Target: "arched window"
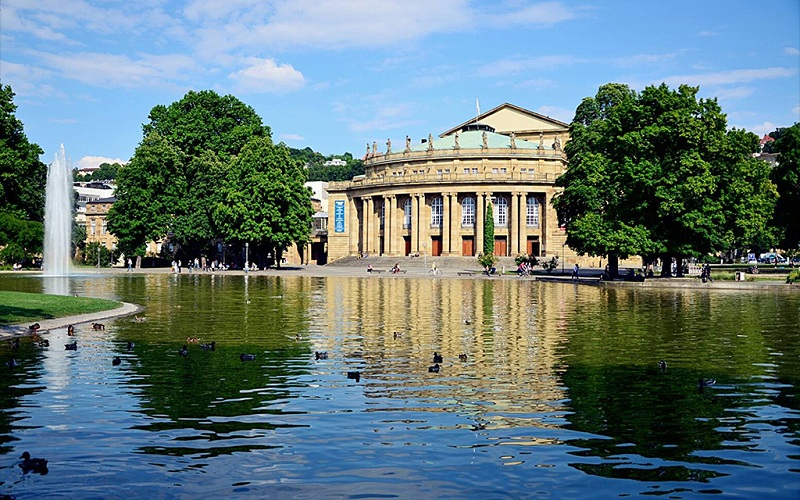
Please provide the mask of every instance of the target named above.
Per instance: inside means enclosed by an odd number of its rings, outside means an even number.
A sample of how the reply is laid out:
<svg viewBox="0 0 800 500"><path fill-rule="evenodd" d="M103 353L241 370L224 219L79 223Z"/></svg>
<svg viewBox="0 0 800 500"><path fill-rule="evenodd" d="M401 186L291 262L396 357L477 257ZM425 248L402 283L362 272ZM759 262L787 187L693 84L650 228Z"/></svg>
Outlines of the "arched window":
<svg viewBox="0 0 800 500"><path fill-rule="evenodd" d="M538 228L540 223L540 206L538 198L534 196L529 196L527 199L527 206L526 225L529 227L533 227Z"/></svg>
<svg viewBox="0 0 800 500"><path fill-rule="evenodd" d="M411 223L412 215L412 202L411 198L407 198L404 204L404 217L403 228L411 228L412 222Z"/></svg>
<svg viewBox="0 0 800 500"><path fill-rule="evenodd" d="M462 200L462 221L461 223L463 227L474 227L475 223L475 199L471 197L467 197Z"/></svg>
<svg viewBox="0 0 800 500"><path fill-rule="evenodd" d="M443 218L443 201L441 197L436 197L431 202L431 227L441 227Z"/></svg>
<svg viewBox="0 0 800 500"><path fill-rule="evenodd" d="M508 202L506 198L500 197L493 197L494 211L494 222L496 227L506 227L508 222Z"/></svg>

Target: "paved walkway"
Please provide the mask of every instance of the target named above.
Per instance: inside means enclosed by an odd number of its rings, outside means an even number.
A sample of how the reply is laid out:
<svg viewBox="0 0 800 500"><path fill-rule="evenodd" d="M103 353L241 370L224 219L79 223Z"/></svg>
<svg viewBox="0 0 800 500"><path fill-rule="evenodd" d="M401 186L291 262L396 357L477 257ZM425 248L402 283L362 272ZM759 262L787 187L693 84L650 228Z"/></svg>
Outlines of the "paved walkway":
<svg viewBox="0 0 800 500"><path fill-rule="evenodd" d="M142 311L141 307L134 304L122 302L122 306L117 308L98 312L43 320L38 321L42 330L47 330L65 327L69 325L77 325L112 318L127 316ZM29 330L29 324L13 325L0 327L0 340L32 334Z"/></svg>

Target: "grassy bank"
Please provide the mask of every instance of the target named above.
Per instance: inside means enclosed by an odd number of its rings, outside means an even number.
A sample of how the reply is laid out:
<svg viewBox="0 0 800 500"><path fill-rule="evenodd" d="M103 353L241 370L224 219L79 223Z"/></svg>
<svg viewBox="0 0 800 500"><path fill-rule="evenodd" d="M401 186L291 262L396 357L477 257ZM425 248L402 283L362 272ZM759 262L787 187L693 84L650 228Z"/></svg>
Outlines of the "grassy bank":
<svg viewBox="0 0 800 500"><path fill-rule="evenodd" d="M32 323L46 319L103 311L119 307L121 303L112 300L96 299L82 297L62 296L4 291L0 291L0 326L4 326L22 323Z"/></svg>

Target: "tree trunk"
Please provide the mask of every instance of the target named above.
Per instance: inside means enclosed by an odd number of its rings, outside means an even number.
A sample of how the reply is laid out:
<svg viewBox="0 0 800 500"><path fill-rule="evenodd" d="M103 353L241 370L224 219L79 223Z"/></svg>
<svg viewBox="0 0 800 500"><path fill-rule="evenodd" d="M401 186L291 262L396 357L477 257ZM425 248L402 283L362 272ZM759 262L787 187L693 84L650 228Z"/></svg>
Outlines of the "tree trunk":
<svg viewBox="0 0 800 500"><path fill-rule="evenodd" d="M661 257L662 264L662 268L660 276L667 278L671 277L671 269L672 259L671 255L667 254L662 254Z"/></svg>
<svg viewBox="0 0 800 500"><path fill-rule="evenodd" d="M619 273L619 258L617 254L608 254L608 262L609 274L612 279L617 277Z"/></svg>
<svg viewBox="0 0 800 500"><path fill-rule="evenodd" d="M684 276L683 267L683 258L681 257L677 257L676 260L676 276L678 277L682 277Z"/></svg>
<svg viewBox="0 0 800 500"><path fill-rule="evenodd" d="M136 256L136 261L135 268L137 269L141 269L142 261L142 256Z"/></svg>

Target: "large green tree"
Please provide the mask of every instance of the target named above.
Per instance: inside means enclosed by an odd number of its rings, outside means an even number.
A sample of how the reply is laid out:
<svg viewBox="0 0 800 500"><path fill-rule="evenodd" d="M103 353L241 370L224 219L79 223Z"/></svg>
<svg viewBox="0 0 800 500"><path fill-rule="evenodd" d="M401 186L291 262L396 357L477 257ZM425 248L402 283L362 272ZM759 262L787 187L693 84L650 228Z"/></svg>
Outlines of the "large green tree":
<svg viewBox="0 0 800 500"><path fill-rule="evenodd" d="M795 123L792 127L781 129L773 148L779 154L778 163L771 173L771 177L777 188L779 196L772 223L779 233L779 247L789 251L797 252L800 248L800 195L800 123Z"/></svg>
<svg viewBox="0 0 800 500"><path fill-rule="evenodd" d="M44 199L47 171L47 166L38 159L43 150L37 145L28 141L23 129L23 124L15 115L17 108L13 101L14 94L10 86L0 84L0 246L5 245L1 259L19 261L41 251L43 232Z"/></svg>
<svg viewBox="0 0 800 500"><path fill-rule="evenodd" d="M292 159L288 148L284 144L275 145L267 138L253 138L230 163L215 210L215 218L226 241L241 243L250 243L262 251L272 252L279 267L283 253L291 243L303 244L309 240L312 217L314 212L311 203L311 190L305 186L306 172L300 163Z"/></svg>
<svg viewBox="0 0 800 500"><path fill-rule="evenodd" d="M168 106L158 105L151 110L148 123L143 126L144 138L129 164L120 169L117 180L117 202L109 212L109 227L120 240L120 248L139 255L146 240L167 237L176 245L176 252L193 258L208 248L212 240L220 235L214 223L213 212L218 190L225 178L225 165L237 156L251 138L260 138L270 142L270 130L252 108L232 96L221 96L212 91L188 92L181 100Z"/></svg>
<svg viewBox="0 0 800 500"><path fill-rule="evenodd" d="M697 99L698 88L686 86L673 90L664 85L647 87L639 94L621 83L601 86L595 97L583 100L570 127L571 139L565 147L569 162L567 170L556 183L565 189L554 201L560 220L567 228L567 243L581 254L608 256L611 272L616 273L617 258L635 255L650 257L660 254L665 261L704 254L728 249L732 245L745 245L763 229L774 204L774 187L766 178L763 165L750 158L758 139L745 131L726 131L726 119L715 99ZM753 203L743 202L741 196L747 196Z"/></svg>

